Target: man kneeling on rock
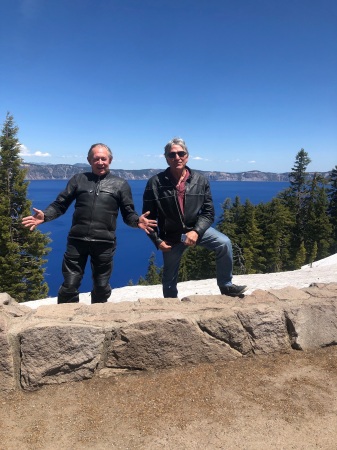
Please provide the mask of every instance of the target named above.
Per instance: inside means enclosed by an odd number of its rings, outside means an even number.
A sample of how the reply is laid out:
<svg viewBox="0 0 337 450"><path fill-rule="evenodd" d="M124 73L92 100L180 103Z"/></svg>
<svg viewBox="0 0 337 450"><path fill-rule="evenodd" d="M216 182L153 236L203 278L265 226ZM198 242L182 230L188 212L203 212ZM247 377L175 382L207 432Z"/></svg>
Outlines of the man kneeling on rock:
<svg viewBox="0 0 337 450"><path fill-rule="evenodd" d="M233 297L241 297L247 286L237 286L232 283L232 247L230 239L225 235L211 227L214 220L214 207L208 180L201 174L190 169L187 165L189 153L185 142L179 138L173 138L165 147L164 155L169 166L165 171L154 176L148 181L143 198L143 211L150 211L149 218L158 220L158 228L150 232L149 236L158 249L163 252L164 267L162 280L164 297L176 298L178 294L177 286L179 265L184 251L190 246L199 245L215 252L216 258L216 276L221 294Z"/></svg>

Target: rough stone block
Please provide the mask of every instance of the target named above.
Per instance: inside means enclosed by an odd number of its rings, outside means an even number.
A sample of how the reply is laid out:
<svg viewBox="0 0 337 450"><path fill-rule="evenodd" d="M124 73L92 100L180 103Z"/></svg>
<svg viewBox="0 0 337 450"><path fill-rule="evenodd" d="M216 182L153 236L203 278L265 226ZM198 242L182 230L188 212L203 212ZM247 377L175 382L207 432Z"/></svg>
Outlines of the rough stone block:
<svg viewBox="0 0 337 450"><path fill-rule="evenodd" d="M269 292L274 295L276 299L281 300L306 300L310 298L310 294L302 290L292 287L284 287L286 288L278 289L270 289Z"/></svg>
<svg viewBox="0 0 337 450"><path fill-rule="evenodd" d="M18 302L14 299L7 293L0 293L0 306L3 305L10 305Z"/></svg>
<svg viewBox="0 0 337 450"><path fill-rule="evenodd" d="M64 325L47 324L25 329L20 333L21 351L21 384L24 389L32 390L46 384L51 384L74 381L91 378L93 375L100 360L103 347L104 335L103 331L99 328L88 326L82 326L74 324Z"/></svg>
<svg viewBox="0 0 337 450"><path fill-rule="evenodd" d="M11 390L15 388L14 368L12 351L9 342L8 330L7 321L3 314L0 313L0 390Z"/></svg>
<svg viewBox="0 0 337 450"><path fill-rule="evenodd" d="M238 352L243 355L251 354L253 350L251 341L247 332L244 328L237 314L230 313L228 314L220 314L205 318L201 318L199 321L199 326L204 332L225 343Z"/></svg>
<svg viewBox="0 0 337 450"><path fill-rule="evenodd" d="M264 303L238 312L238 316L245 330L249 336L253 353L258 354L276 352L283 352L291 350L290 340L286 324L286 320L283 309L281 308L279 304L272 306L270 304Z"/></svg>
<svg viewBox="0 0 337 450"><path fill-rule="evenodd" d="M335 301L314 301L294 306L288 309L286 313L288 326L292 331L293 338L292 343L293 348L301 350L306 350L315 349L332 345L337 345L337 305Z"/></svg>
<svg viewBox="0 0 337 450"><path fill-rule="evenodd" d="M106 367L125 368L138 370L171 367L186 364L195 364L205 362L212 362L235 358L241 355L224 342L217 339L202 331L196 323L187 319L170 319L166 320L146 321L127 327L123 327L113 333L111 344L107 350Z"/></svg>

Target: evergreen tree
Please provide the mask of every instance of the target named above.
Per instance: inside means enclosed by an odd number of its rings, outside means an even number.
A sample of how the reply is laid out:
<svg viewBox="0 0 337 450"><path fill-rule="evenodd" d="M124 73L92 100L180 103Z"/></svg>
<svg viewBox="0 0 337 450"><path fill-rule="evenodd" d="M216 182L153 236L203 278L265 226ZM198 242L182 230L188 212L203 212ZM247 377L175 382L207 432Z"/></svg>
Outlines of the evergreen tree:
<svg viewBox="0 0 337 450"><path fill-rule="evenodd" d="M236 195L233 205L230 198L226 199L222 206L223 212L219 222L217 225L217 229L229 237L232 243L233 253L233 274L241 274L246 273L244 253L239 237L239 230L243 225L244 207L241 203L240 198Z"/></svg>
<svg viewBox="0 0 337 450"><path fill-rule="evenodd" d="M138 285L144 285L144 286L148 285L148 284L144 277L141 276L138 281Z"/></svg>
<svg viewBox="0 0 337 450"><path fill-rule="evenodd" d="M305 264L306 258L306 250L304 244L304 242L302 241L295 256L294 263L294 267L299 268L300 268Z"/></svg>
<svg viewBox="0 0 337 450"><path fill-rule="evenodd" d="M246 273L260 273L264 271L265 267L265 259L262 253L261 247L262 249L263 238L255 216L256 207L247 199L244 206L244 211L239 232L239 241L240 245L243 249L243 253L245 262Z"/></svg>
<svg viewBox="0 0 337 450"><path fill-rule="evenodd" d="M190 274L194 269L194 261L189 258L188 250L186 250L182 256L179 268L178 281L181 282L187 281L191 278L189 278Z"/></svg>
<svg viewBox="0 0 337 450"><path fill-rule="evenodd" d="M50 250L46 247L51 240L38 231L31 232L21 224L21 218L30 214L31 203L27 198L27 184L24 180L26 171L20 168L22 161L19 155L20 145L17 136L18 129L15 125L13 117L7 114L0 138L0 265L0 292L6 292L18 301L27 301L46 297L48 293L48 287L44 280L44 268L42 267L45 262L44 257Z"/></svg>
<svg viewBox="0 0 337 450"><path fill-rule="evenodd" d="M329 202L328 207L328 213L331 225L332 225L332 242L330 251L332 254L337 252L337 165L332 169L329 180L328 198Z"/></svg>
<svg viewBox="0 0 337 450"><path fill-rule="evenodd" d="M309 183L310 189L309 196L307 197L305 210L306 212L305 222L303 228L303 232L304 242L307 253L307 263L311 263L316 259L322 259L328 257L331 245L332 227L327 213L328 209L328 198L326 186L326 180L320 175L314 174L312 181Z"/></svg>
<svg viewBox="0 0 337 450"><path fill-rule="evenodd" d="M308 175L306 171L308 165L311 161L304 149L301 149L301 151L297 153L295 163L293 168L289 175L290 187L282 191L278 196L278 198L282 199L287 206L293 211L296 216L301 216L309 190L308 183Z"/></svg>
<svg viewBox="0 0 337 450"><path fill-rule="evenodd" d="M290 174L290 180L291 190L297 197L300 202L301 198L301 194L304 193L305 195L307 188L307 174L306 170L308 165L311 163L311 159L309 157L307 151L306 153L303 148L297 153L294 166Z"/></svg>
<svg viewBox="0 0 337 450"><path fill-rule="evenodd" d="M317 256L318 246L316 241L315 241L311 250L311 252L309 256L309 262L311 267L312 267L312 263L316 260Z"/></svg>
<svg viewBox="0 0 337 450"><path fill-rule="evenodd" d="M265 258L265 272L278 272L284 270L288 270L293 267L293 263L290 258L290 243L294 221L293 216L288 208L278 199L274 198L272 201L265 204L259 204L257 207L256 217L263 236L262 247L262 252Z"/></svg>
<svg viewBox="0 0 337 450"><path fill-rule="evenodd" d="M232 205L231 199L227 198L222 205L222 209L223 211L220 217L220 221L217 225L217 229L221 232L225 234L234 242L237 235L237 231L239 223L240 211L244 211L240 201L240 198L237 196L234 203Z"/></svg>
<svg viewBox="0 0 337 450"><path fill-rule="evenodd" d="M155 255L153 252L150 257L147 272L145 276L145 277L146 278L140 277L138 281L138 285L154 285L161 284L162 274L162 269L158 268L155 261Z"/></svg>
<svg viewBox="0 0 337 450"><path fill-rule="evenodd" d="M289 175L290 187L279 194L279 197L289 209L294 216L295 220L290 244L291 252L291 258L294 263L294 267L291 269L296 269L300 267L295 261L302 261L298 256L299 252L303 257L303 246L305 255L306 251L304 240L305 228L307 217L307 212L308 198L310 194L310 190L308 176L306 170L311 161L308 155L309 154L302 149L297 153L294 166Z"/></svg>
<svg viewBox="0 0 337 450"><path fill-rule="evenodd" d="M214 252L199 246L189 247L184 253L182 257L179 269L179 282L191 280L197 280L215 278L216 272L215 260L215 256Z"/></svg>

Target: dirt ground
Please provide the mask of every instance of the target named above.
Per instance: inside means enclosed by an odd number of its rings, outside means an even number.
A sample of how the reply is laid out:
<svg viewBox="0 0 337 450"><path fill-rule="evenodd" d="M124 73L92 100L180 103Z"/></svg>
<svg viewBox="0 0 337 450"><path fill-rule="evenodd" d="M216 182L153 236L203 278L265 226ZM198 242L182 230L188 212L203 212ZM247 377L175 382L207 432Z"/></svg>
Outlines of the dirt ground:
<svg viewBox="0 0 337 450"><path fill-rule="evenodd" d="M268 449L337 449L337 347L331 347L313 352L294 351L290 354L259 356L218 364L121 375L107 378L96 378L88 381L44 387L38 391L0 394L0 450L68 449L67 450L87 449L103 450L108 449L182 449L186 450L231 449L263 450Z"/></svg>

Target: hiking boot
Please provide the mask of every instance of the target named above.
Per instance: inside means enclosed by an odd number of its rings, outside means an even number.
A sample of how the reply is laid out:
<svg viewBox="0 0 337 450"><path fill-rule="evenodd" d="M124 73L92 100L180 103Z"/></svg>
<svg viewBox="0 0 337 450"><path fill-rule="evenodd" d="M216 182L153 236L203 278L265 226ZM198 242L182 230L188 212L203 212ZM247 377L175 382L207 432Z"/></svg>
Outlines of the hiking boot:
<svg viewBox="0 0 337 450"><path fill-rule="evenodd" d="M243 293L247 290L247 286L238 286L234 284L226 286L220 287L219 286L222 295L225 295L233 297L238 297L242 298L243 297Z"/></svg>

